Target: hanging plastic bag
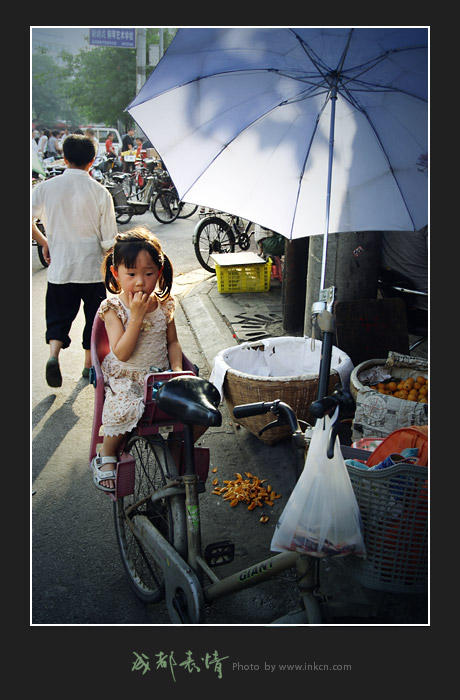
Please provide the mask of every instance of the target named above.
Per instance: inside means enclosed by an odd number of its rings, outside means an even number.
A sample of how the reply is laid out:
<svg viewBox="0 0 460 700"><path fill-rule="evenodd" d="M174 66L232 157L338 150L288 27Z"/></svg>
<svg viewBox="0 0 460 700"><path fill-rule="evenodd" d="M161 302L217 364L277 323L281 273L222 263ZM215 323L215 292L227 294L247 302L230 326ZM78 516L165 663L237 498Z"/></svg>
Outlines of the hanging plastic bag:
<svg viewBox="0 0 460 700"><path fill-rule="evenodd" d="M333 457L328 459L327 453L333 425L338 414L338 407L332 419L327 415L321 419L317 419L308 451L304 469L278 521L271 544L271 550L276 551L292 550L318 557L339 556L350 554L365 557L366 551L362 534L362 526L359 508L341 452L338 438L335 437Z"/></svg>

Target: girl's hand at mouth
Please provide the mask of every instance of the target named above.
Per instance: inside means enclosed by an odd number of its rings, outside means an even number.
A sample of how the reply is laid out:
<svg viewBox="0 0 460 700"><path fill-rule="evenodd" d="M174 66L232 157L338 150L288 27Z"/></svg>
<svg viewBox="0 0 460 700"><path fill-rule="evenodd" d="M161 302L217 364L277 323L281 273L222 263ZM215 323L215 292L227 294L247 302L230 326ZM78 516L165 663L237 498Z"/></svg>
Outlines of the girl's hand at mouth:
<svg viewBox="0 0 460 700"><path fill-rule="evenodd" d="M130 292L128 296L129 302L129 306L133 317L141 318L142 319L149 310L149 295L143 292L139 291L134 293Z"/></svg>

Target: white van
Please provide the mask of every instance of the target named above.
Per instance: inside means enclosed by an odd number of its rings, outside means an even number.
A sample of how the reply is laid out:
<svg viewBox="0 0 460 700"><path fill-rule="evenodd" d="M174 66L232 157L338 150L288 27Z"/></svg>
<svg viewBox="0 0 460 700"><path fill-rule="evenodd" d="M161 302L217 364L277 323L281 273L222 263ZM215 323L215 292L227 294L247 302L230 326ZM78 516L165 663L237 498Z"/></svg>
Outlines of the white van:
<svg viewBox="0 0 460 700"><path fill-rule="evenodd" d="M99 145L98 156L100 156L106 152L105 145L109 133L114 133L113 145L118 156L122 150L122 139L117 129L99 125L88 125L79 127L84 133L86 129L92 129L98 141Z"/></svg>

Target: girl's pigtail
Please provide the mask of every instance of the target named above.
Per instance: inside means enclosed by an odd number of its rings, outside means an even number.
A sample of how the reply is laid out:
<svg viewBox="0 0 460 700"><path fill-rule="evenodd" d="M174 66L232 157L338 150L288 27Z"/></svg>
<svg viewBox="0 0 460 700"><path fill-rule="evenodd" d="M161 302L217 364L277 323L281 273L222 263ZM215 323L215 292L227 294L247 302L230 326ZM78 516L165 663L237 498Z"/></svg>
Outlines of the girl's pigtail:
<svg viewBox="0 0 460 700"><path fill-rule="evenodd" d="M112 272L113 260L113 247L107 253L102 264L102 272L106 288L112 293L117 294L121 293L121 288L118 281L115 277Z"/></svg>
<svg viewBox="0 0 460 700"><path fill-rule="evenodd" d="M157 295L162 299L167 299L170 295L172 287L173 279L173 268L171 263L168 257L163 253L163 264L160 275L158 283L160 291Z"/></svg>

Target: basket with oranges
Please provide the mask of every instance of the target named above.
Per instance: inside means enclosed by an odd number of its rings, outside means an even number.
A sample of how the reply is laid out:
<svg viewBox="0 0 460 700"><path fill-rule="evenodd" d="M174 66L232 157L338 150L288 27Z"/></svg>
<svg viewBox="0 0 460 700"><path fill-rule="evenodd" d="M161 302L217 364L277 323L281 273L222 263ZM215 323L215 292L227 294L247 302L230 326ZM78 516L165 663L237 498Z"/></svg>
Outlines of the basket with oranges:
<svg viewBox="0 0 460 700"><path fill-rule="evenodd" d="M370 386L370 388L386 395L390 395L397 398L420 403L428 403L428 378L422 375L414 377L408 377L405 379L400 379L392 377L388 380Z"/></svg>

